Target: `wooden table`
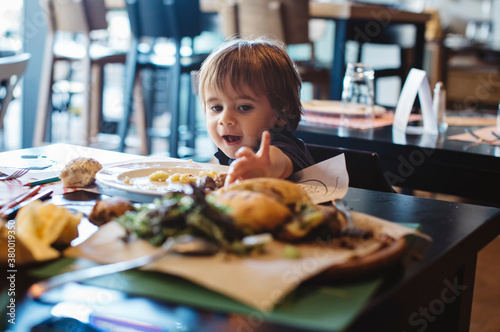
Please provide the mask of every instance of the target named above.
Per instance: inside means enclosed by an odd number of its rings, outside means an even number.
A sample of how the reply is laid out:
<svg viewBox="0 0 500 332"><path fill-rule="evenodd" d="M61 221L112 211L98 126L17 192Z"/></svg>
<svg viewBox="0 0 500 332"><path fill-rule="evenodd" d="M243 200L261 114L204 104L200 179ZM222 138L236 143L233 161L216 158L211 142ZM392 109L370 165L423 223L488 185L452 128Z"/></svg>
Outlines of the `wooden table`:
<svg viewBox="0 0 500 332"><path fill-rule="evenodd" d="M403 134L399 139L393 132L392 125L368 131L350 130L340 133L338 128L324 127L302 123L295 134L307 143L317 144L375 152L379 155L386 177L392 185L400 187L461 196L476 200L482 204L486 204L500 206L500 202L497 188L500 188L500 147L486 144L478 144L448 139L448 136L463 133L465 128L475 130L479 127L457 126L450 126L444 135L438 136L431 136Z"/></svg>
<svg viewBox="0 0 500 332"><path fill-rule="evenodd" d="M427 331L467 331L469 327L477 253L500 233L500 208L446 202L403 195L350 188L346 198L353 210L362 212L399 223L420 223L422 231L434 239L422 259L408 255L402 262L387 272L386 280L347 331L407 331L425 327ZM251 326L253 331L300 331L291 327L260 321L256 324L255 317L243 317L226 313L218 313L140 297L126 296L111 303L102 305L117 308L116 315L124 317L135 311L142 311L146 320L156 317L170 317L193 331L233 331ZM13 331L26 331L48 317L52 305L36 302L23 298L25 290L33 280L27 278L25 269L18 266L16 284L16 326L10 326ZM52 156L59 151L72 154L91 154L102 161L135 159L134 155L112 153L108 151L84 148L67 145L54 145L10 152L9 157L13 154L41 154ZM81 191L69 194L64 197L73 201L86 201L100 198L98 194ZM138 201L151 201L154 196L121 192L120 195ZM7 286L4 278L1 284L3 290ZM0 160L7 154L0 153Z"/></svg>

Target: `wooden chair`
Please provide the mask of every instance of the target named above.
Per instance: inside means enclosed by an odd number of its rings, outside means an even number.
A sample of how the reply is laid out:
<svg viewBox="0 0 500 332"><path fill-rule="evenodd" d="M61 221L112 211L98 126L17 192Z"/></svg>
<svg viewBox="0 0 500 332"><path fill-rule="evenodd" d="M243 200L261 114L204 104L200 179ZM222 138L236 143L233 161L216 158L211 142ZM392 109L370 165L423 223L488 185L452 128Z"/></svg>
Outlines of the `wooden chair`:
<svg viewBox="0 0 500 332"><path fill-rule="evenodd" d="M312 144L306 144L309 151L315 162L320 162L340 154L344 153L346 162L346 166L349 177L349 186L359 188L394 193L395 191L385 178L381 166L378 154L371 152L356 150L330 147Z"/></svg>
<svg viewBox="0 0 500 332"><path fill-rule="evenodd" d="M170 116L170 131L160 136L169 140L169 153L171 157L179 157L179 140L182 138L194 143L195 128L187 128L185 137L181 137L179 130L180 118L182 113L180 100L181 88L181 74L188 74L193 70L198 70L207 54L195 54L188 56L181 56L181 40L186 37L192 40L202 33L199 0L179 0L173 1L151 0L146 1L128 0L126 4L133 36L130 50L127 57L124 108L124 116L121 121L119 131L120 141L119 150L124 152L126 144L125 140L130 126L130 118L134 107L133 88L139 77L139 73L144 69L159 70L169 70L171 78L166 85L159 86L168 96ZM149 154L151 150L151 136L157 136L153 129L153 120L156 91L145 91L146 99L143 110L135 110L144 113L140 117L145 119L138 129L142 133L143 149L143 154ZM170 63L156 54L154 50L155 41L168 39L175 48L175 54ZM145 40L151 41L150 52L144 53L139 48L140 43ZM188 106L186 111L188 119L193 119L195 110L188 102ZM188 96L191 95L191 84L187 84ZM159 82L153 81L152 87L156 87ZM196 123L191 120L188 124Z"/></svg>
<svg viewBox="0 0 500 332"><path fill-rule="evenodd" d="M28 53L21 54L3 57L0 57L0 132L3 133L3 121L8 107L13 98L13 91L17 84L20 80L26 70L31 55Z"/></svg>
<svg viewBox="0 0 500 332"><path fill-rule="evenodd" d="M237 35L243 38L253 38L263 36L278 39L287 45L306 44L310 45L311 52L310 61L295 61L299 73L303 81L312 83L316 94L316 98L328 100L330 80L329 69L316 61L314 54L314 44L310 38L309 29L309 0L229 0L221 7L220 14L222 18L224 34L228 37Z"/></svg>
<svg viewBox="0 0 500 332"><path fill-rule="evenodd" d="M67 93L72 94L76 92L83 93L84 97L81 112L82 125L85 144L89 144L91 138L99 133L102 119L104 65L114 63L125 63L126 52L109 47L101 40L94 39L92 36L107 29L106 10L104 0L67 0L63 1L51 0L45 0L46 12L48 16L49 28L44 55L44 63L41 76L41 86L37 114L37 124L35 130L34 145L37 146L50 139L53 87L54 89L54 69L56 62L64 61L70 64L80 61L82 73L81 91L68 90ZM58 36L65 33L72 35L74 39L79 41L77 45L63 42L58 40Z"/></svg>

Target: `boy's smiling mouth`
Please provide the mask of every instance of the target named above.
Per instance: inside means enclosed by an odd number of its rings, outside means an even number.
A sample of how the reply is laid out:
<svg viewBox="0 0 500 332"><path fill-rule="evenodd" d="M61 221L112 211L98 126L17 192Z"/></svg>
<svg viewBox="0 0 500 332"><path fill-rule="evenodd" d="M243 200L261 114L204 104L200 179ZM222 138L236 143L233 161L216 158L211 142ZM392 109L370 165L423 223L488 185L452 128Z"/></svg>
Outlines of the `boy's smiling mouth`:
<svg viewBox="0 0 500 332"><path fill-rule="evenodd" d="M222 135L223 139L229 144L234 144L240 141L242 137L243 136L229 135Z"/></svg>

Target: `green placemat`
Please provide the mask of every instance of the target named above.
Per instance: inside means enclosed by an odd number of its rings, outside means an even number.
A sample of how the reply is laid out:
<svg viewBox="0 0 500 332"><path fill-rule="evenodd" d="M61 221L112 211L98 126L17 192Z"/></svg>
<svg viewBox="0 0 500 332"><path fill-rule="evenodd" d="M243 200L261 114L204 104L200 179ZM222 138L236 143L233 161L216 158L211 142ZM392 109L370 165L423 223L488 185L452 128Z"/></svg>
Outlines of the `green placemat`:
<svg viewBox="0 0 500 332"><path fill-rule="evenodd" d="M331 286L324 285L318 286L302 286L293 292L271 312L261 312L229 298L181 278L165 274L146 271L133 270L125 272L88 280L86 284L119 290L131 295L142 296L219 312L240 314L271 322L305 328L328 331L336 331L343 330L358 314L383 280L382 277L365 280L361 282ZM39 278L46 278L70 270L77 260L80 267L82 259L65 258L30 272L32 276Z"/></svg>
<svg viewBox="0 0 500 332"><path fill-rule="evenodd" d="M302 285L291 294L271 312L264 313L220 294L207 289L184 279L165 274L146 271L133 270L93 279L86 282L88 284L118 290L131 295L148 297L214 311L240 314L271 322L303 328L327 331L342 331L354 320L383 281L383 276L347 283L339 283L334 286L326 285ZM73 269L77 261L80 269L83 259L65 258L31 271L31 275L38 278L47 278ZM418 224L404 225L417 229Z"/></svg>

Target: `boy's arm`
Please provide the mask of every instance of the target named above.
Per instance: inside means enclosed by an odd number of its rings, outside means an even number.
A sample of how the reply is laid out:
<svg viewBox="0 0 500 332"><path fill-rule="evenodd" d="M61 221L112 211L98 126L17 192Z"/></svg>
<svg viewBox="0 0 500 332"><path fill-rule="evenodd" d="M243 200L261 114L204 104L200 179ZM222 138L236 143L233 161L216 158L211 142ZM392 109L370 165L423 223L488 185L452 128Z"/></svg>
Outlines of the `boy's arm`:
<svg viewBox="0 0 500 332"><path fill-rule="evenodd" d="M236 157L238 158L232 163L226 179L226 185L236 181L250 178L265 177L286 178L292 174L293 170L293 164L289 157L284 154L279 148L270 145L271 137L270 133L266 131L262 135L261 145L256 154L249 148L243 148L238 151Z"/></svg>

